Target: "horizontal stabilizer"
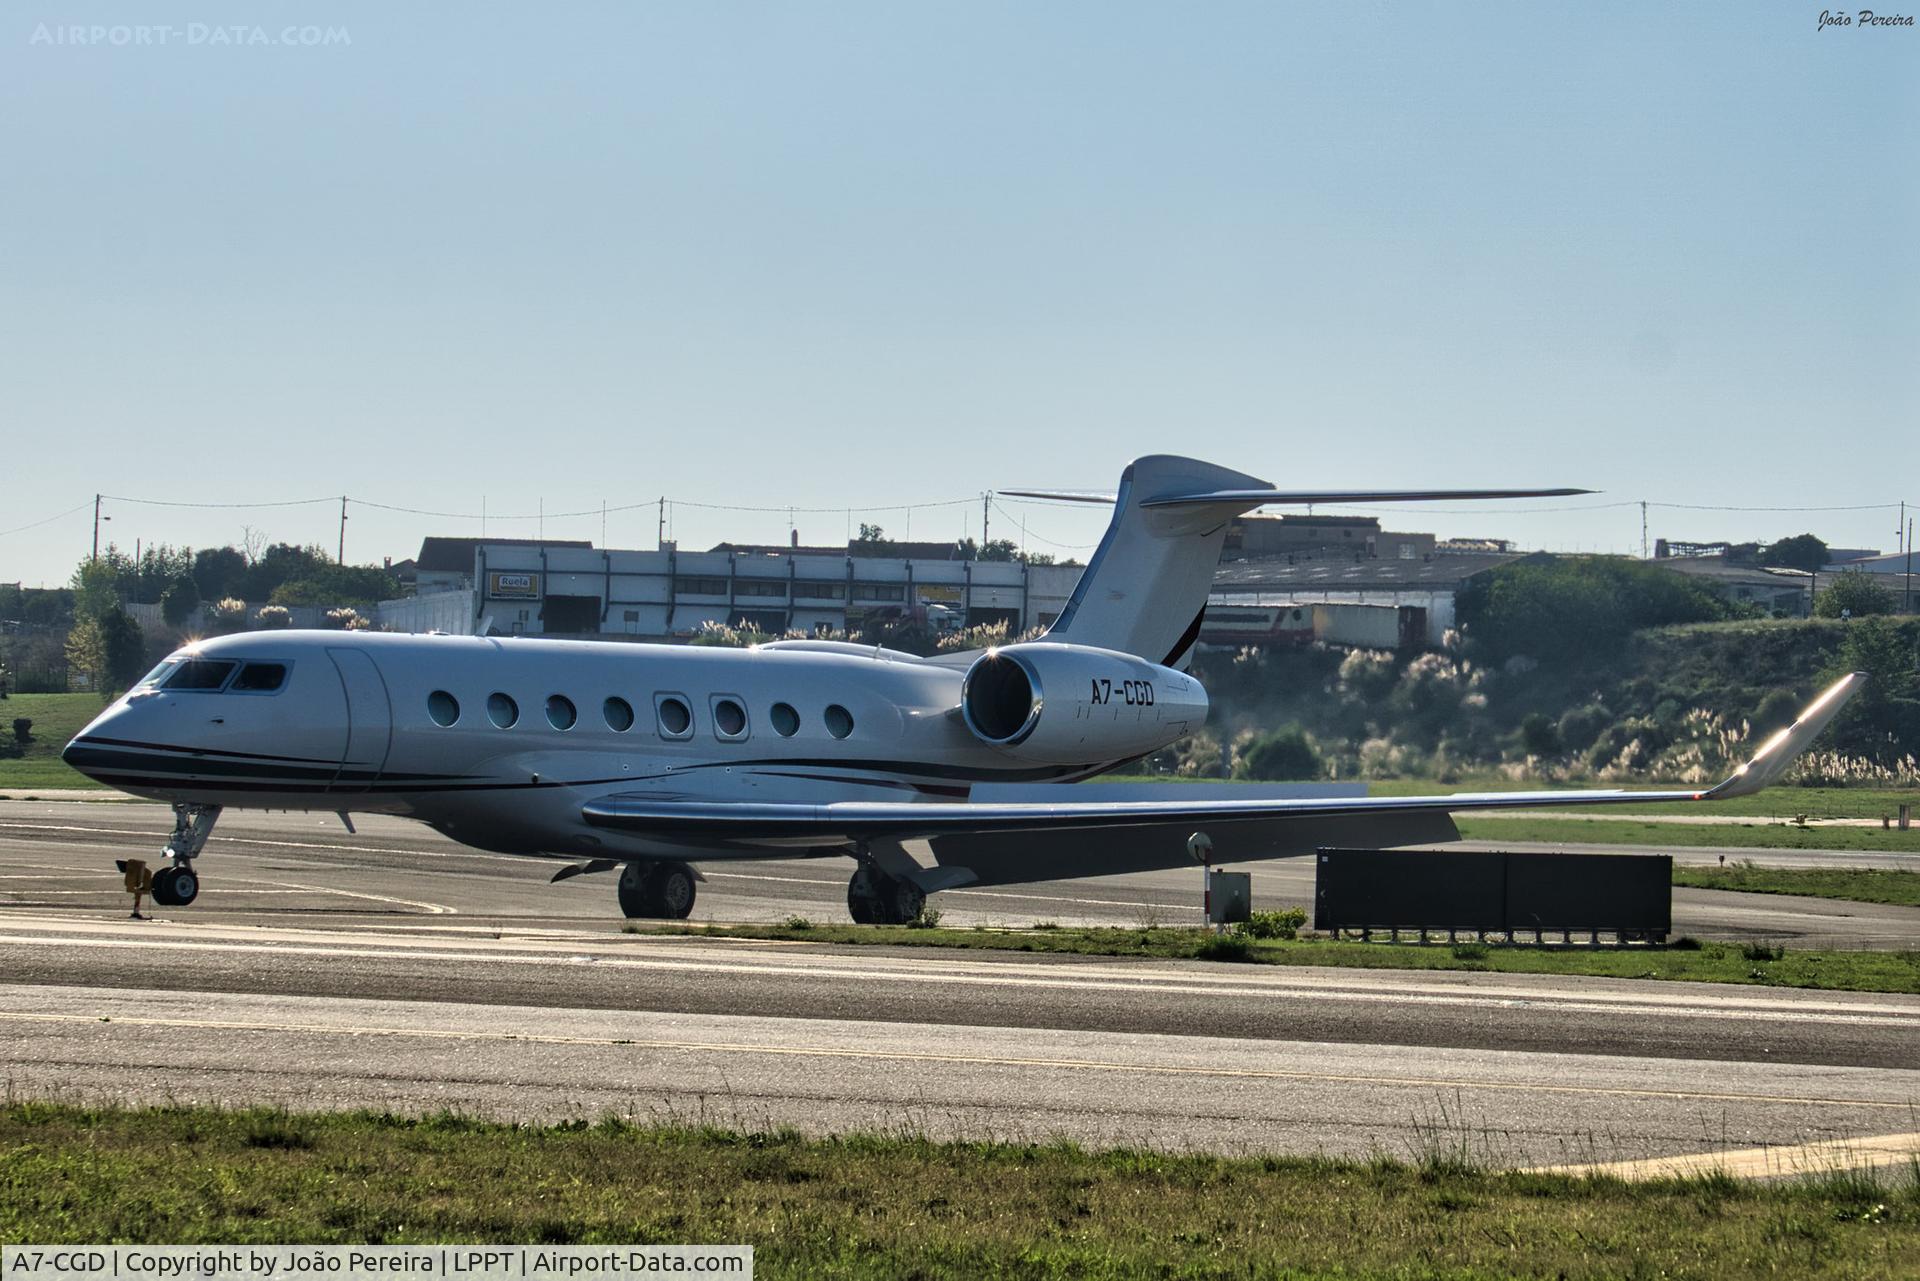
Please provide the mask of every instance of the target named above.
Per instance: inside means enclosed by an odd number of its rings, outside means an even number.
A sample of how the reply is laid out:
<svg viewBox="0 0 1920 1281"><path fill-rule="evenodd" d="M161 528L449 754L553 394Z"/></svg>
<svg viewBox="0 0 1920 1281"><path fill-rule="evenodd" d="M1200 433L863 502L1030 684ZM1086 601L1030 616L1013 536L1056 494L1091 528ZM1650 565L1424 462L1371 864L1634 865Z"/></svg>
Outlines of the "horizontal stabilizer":
<svg viewBox="0 0 1920 1281"><path fill-rule="evenodd" d="M1230 489L1172 494L1145 498L1139 503L1143 508L1170 507L1204 504L1233 504L1245 507L1268 505L1304 505L1412 501L1477 500L1582 496L1598 492L1580 488L1549 488L1541 489L1399 490L1300 491L1271 489ZM999 490L1001 497L1111 505L1116 499L1112 492Z"/></svg>
<svg viewBox="0 0 1920 1281"><path fill-rule="evenodd" d="M1234 489L1178 494L1145 498L1141 502L1142 508L1156 508L1219 504L1247 507L1266 505L1304 505L1412 501L1501 499L1578 496L1597 492L1578 488L1540 489L1292 491L1272 489Z"/></svg>

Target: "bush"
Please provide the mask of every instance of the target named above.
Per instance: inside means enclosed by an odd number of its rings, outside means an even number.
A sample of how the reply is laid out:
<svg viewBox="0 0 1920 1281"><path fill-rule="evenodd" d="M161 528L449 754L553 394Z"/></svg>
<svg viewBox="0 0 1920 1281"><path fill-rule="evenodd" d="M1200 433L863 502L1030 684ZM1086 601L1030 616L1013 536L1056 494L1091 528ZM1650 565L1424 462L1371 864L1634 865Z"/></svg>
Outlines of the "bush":
<svg viewBox="0 0 1920 1281"><path fill-rule="evenodd" d="M1264 781L1310 780L1321 777L1324 762L1300 726L1291 725L1251 741L1242 754L1236 774L1245 778Z"/></svg>
<svg viewBox="0 0 1920 1281"><path fill-rule="evenodd" d="M1844 615L1857 618L1894 612L1895 599L1892 593L1869 574L1860 570L1847 570L1833 577L1826 588L1820 592L1813 606L1813 613L1819 617L1838 618Z"/></svg>
<svg viewBox="0 0 1920 1281"><path fill-rule="evenodd" d="M1751 719L1754 732L1761 734L1770 733L1791 723L1801 709L1804 701L1792 690L1777 688L1768 692L1760 701Z"/></svg>
<svg viewBox="0 0 1920 1281"><path fill-rule="evenodd" d="M1521 741L1528 755L1539 757L1555 757L1561 752L1561 737L1556 723L1544 713L1536 711L1530 713L1523 718L1520 728Z"/></svg>
<svg viewBox="0 0 1920 1281"><path fill-rule="evenodd" d="M255 615L256 626L264 630L285 629L291 626L291 616L288 609L280 605L268 605L261 608Z"/></svg>
<svg viewBox="0 0 1920 1281"><path fill-rule="evenodd" d="M1591 702L1582 706L1570 709L1562 715L1558 724L1558 736L1565 751L1581 752L1592 746L1598 736L1613 720L1613 713L1599 702Z"/></svg>
<svg viewBox="0 0 1920 1281"><path fill-rule="evenodd" d="M1255 939L1294 939L1306 920L1305 909L1294 907L1277 911L1256 911L1251 913L1248 920L1236 923L1233 929L1234 934Z"/></svg>

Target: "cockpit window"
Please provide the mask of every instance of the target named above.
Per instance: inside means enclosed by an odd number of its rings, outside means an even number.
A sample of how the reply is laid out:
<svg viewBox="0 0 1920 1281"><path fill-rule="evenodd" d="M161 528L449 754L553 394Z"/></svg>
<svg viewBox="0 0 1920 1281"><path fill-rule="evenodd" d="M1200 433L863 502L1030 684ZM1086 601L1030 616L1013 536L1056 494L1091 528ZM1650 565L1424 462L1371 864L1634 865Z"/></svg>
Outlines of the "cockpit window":
<svg viewBox="0 0 1920 1281"><path fill-rule="evenodd" d="M193 658L183 661L170 677L166 678L163 688L172 691L215 691L221 688L237 664L231 661Z"/></svg>
<svg viewBox="0 0 1920 1281"><path fill-rule="evenodd" d="M277 691L284 685L287 675L287 665L282 663L247 662L230 687L230 692L267 693Z"/></svg>
<svg viewBox="0 0 1920 1281"><path fill-rule="evenodd" d="M171 657L160 663L145 676L133 688L137 690L159 687L163 682L165 677L182 661Z"/></svg>

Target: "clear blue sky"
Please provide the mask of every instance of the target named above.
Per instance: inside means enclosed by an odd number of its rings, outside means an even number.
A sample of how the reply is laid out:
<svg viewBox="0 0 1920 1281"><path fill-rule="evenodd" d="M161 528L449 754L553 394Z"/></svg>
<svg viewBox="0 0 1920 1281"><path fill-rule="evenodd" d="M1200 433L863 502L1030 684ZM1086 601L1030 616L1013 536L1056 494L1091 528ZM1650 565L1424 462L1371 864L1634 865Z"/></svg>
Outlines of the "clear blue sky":
<svg viewBox="0 0 1920 1281"><path fill-rule="evenodd" d="M733 4L492 5L231 4L13 5L0 29L0 430L8 479L0 531L112 494L226 503L343 493L430 510L516 513L651 500L834 508L956 498L1003 486L1109 486L1130 455L1192 452L1289 485L1576 484L1625 500L1747 505L1886 503L1920 493L1920 28L1815 30L1820 4L1477 5ZM202 512L108 504L115 539L222 544L252 523L272 539L334 543L334 508ZM1537 514L1489 507L1474 515L1409 511L1390 526L1500 535L1554 548L1638 548L1637 508ZM1654 536L1768 538L1811 528L1837 544L1892 547L1894 515L1654 512ZM61 581L88 546L90 511L0 538L0 580ZM360 510L348 528L349 560L410 555L422 534L478 532L476 523ZM682 545L784 536L786 519L683 506L674 515ZM216 44L204 29L226 23L340 27L351 43L317 47ZM1034 548L1095 541L1098 514L1029 507ZM168 44L58 43L65 25L170 26ZM976 505L916 512L915 538L979 533ZM652 545L652 508L608 519L614 545ZM846 516L801 515L804 540L843 538ZM599 516L546 523L547 535L600 538Z"/></svg>

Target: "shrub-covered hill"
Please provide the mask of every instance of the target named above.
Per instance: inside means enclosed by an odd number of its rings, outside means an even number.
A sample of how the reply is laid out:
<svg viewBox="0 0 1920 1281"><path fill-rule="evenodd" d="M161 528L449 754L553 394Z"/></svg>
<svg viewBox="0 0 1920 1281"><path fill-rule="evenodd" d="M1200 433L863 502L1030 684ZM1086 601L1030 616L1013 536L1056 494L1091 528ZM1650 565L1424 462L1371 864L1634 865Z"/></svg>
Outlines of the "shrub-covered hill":
<svg viewBox="0 0 1920 1281"><path fill-rule="evenodd" d="M1920 618L1859 620L1754 620L1653 627L1629 632L1607 648L1579 644L1535 654L1464 641L1446 650L1409 655L1317 648L1203 654L1196 667L1216 704L1207 731L1156 759L1159 767L1208 777L1223 773L1223 751L1240 770L1276 755L1255 750L1269 734L1297 725L1319 753L1318 775L1342 777L1445 776L1499 769L1513 777L1708 780L1748 754L1758 738L1786 723L1825 684L1848 670L1866 670L1871 678L1805 771L1814 781L1915 781L1914 755L1920 752ZM1301 774L1298 752L1287 752L1293 777Z"/></svg>

